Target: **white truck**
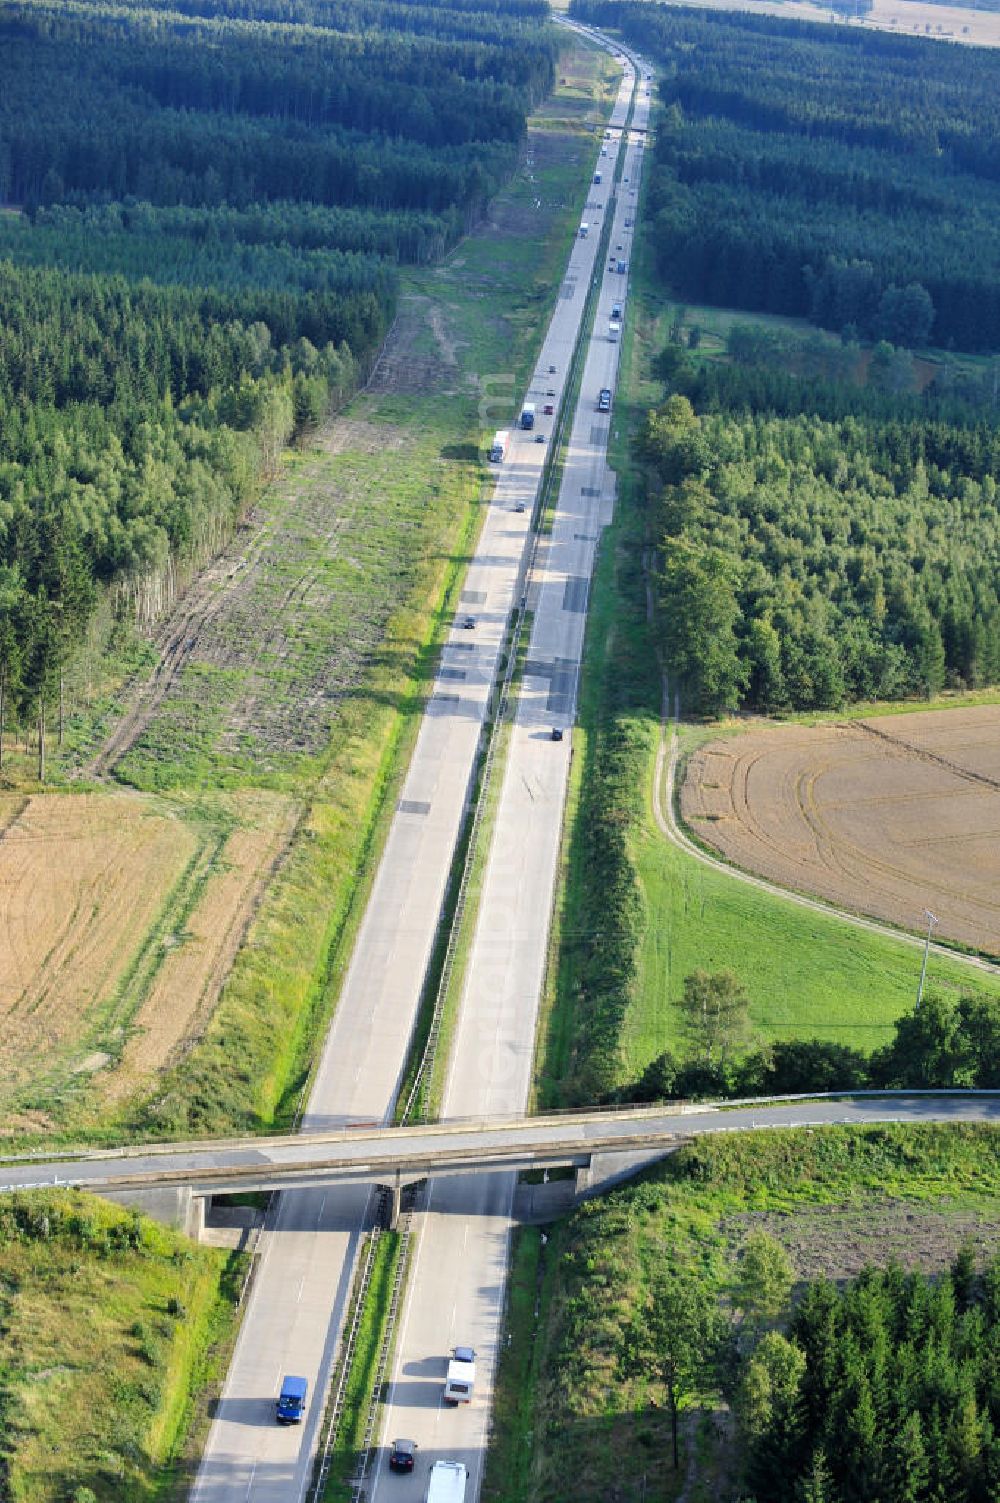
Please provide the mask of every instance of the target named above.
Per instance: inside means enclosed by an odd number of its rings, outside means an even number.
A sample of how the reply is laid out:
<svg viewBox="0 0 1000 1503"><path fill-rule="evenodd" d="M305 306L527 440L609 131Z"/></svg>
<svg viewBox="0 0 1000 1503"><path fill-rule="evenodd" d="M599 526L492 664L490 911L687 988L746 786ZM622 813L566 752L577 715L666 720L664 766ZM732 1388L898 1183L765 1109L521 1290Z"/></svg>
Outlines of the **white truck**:
<svg viewBox="0 0 1000 1503"><path fill-rule="evenodd" d="M443 1397L446 1404L470 1403L473 1396L476 1374L474 1349L466 1346L455 1346L447 1365Z"/></svg>
<svg viewBox="0 0 1000 1503"><path fill-rule="evenodd" d="M489 454L489 461L493 463L503 463L507 453L510 436L509 430L498 430L494 435Z"/></svg>
<svg viewBox="0 0 1000 1503"><path fill-rule="evenodd" d="M464 1503L466 1495L467 1469L461 1462L449 1460L438 1460L431 1468L425 1503Z"/></svg>
<svg viewBox="0 0 1000 1503"><path fill-rule="evenodd" d="M620 338L622 325L620 320L613 317L609 321L608 339L612 342L617 342Z"/></svg>
<svg viewBox="0 0 1000 1503"><path fill-rule="evenodd" d="M589 223L582 221L579 231L580 238L587 238L589 234Z"/></svg>

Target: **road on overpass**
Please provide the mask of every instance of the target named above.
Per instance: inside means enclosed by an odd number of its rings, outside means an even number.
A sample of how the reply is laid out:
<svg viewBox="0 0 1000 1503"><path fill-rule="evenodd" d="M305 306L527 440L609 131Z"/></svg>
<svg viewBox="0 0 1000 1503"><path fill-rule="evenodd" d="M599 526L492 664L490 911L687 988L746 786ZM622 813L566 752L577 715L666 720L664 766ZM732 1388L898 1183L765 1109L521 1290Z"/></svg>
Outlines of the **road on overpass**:
<svg viewBox="0 0 1000 1503"><path fill-rule="evenodd" d="M429 1125L332 1131L302 1136L205 1141L178 1145L164 1144L90 1155L68 1154L46 1161L28 1158L0 1161L0 1193L59 1185L103 1194L183 1185L205 1195L305 1186L329 1188L350 1181L391 1184L398 1174L403 1183L442 1174L482 1176L484 1171L586 1163L593 1156L669 1151L675 1142L699 1135L762 1128L914 1122L1000 1122L1000 1092L980 1091L871 1092L794 1098L767 1098L745 1103L669 1103L604 1111L509 1117L453 1119Z"/></svg>

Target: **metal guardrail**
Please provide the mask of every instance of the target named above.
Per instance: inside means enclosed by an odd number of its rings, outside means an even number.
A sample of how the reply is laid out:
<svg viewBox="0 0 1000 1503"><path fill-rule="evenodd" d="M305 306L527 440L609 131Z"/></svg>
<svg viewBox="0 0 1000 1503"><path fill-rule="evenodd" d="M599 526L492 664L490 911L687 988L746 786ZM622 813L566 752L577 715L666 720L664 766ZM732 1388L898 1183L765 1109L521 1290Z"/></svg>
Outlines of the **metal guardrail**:
<svg viewBox="0 0 1000 1503"><path fill-rule="evenodd" d="M364 1433L351 1486L353 1503L358 1503L364 1498L369 1466L374 1446L379 1403L395 1332L408 1264L409 1250L412 1231L412 1215L407 1213L401 1219L399 1252L375 1375L373 1380Z"/></svg>
<svg viewBox="0 0 1000 1503"><path fill-rule="evenodd" d="M342 1339L336 1382L328 1406L325 1432L308 1495L309 1503L317 1503L321 1500L329 1473L333 1448L345 1406L347 1385L350 1375L367 1293L370 1287L377 1249L381 1236L386 1194L384 1190L377 1196L375 1222L367 1242L364 1261L355 1282L350 1318Z"/></svg>

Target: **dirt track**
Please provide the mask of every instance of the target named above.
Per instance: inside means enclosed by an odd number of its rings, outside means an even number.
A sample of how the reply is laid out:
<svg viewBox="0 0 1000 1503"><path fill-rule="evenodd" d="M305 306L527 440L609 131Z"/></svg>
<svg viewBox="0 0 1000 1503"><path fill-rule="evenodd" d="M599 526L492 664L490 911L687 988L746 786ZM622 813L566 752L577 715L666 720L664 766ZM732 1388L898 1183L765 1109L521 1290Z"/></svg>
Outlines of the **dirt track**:
<svg viewBox="0 0 1000 1503"><path fill-rule="evenodd" d="M786 887L813 893L837 905L919 932L928 908L940 919L936 933L992 955L1000 954L1000 706L986 706L817 726L769 726L705 745L691 758L680 799L683 817L697 835L734 863Z"/></svg>

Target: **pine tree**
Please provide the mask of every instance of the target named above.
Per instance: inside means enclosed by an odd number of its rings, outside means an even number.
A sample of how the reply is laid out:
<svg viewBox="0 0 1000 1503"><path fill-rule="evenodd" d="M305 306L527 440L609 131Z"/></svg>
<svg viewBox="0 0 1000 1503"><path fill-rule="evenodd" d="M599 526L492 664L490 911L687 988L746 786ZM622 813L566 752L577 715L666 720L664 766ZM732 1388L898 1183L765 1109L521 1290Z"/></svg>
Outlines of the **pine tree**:
<svg viewBox="0 0 1000 1503"><path fill-rule="evenodd" d="M886 1488L887 1503L926 1503L930 1471L919 1415L914 1410L907 1417L889 1449Z"/></svg>

